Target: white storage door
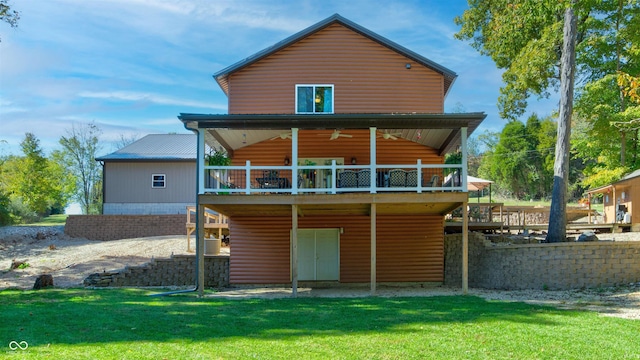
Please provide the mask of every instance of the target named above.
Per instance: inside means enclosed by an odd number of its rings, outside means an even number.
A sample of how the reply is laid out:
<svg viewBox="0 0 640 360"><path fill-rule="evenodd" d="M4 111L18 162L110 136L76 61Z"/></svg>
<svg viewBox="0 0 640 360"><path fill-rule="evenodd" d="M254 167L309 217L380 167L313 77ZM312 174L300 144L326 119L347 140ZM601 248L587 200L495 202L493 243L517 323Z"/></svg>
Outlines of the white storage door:
<svg viewBox="0 0 640 360"><path fill-rule="evenodd" d="M326 281L335 281L339 280L339 229L302 229L298 231L298 278L302 281L311 281L315 280Z"/></svg>

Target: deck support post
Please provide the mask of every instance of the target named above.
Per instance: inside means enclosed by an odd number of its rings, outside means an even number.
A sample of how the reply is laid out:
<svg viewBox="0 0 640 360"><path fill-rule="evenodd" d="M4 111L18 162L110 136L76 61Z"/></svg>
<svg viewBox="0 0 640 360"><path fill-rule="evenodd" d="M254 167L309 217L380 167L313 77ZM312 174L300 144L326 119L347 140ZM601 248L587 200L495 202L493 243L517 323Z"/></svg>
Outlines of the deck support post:
<svg viewBox="0 0 640 360"><path fill-rule="evenodd" d="M197 206L197 211L196 215L197 219L197 230L196 253L196 259L197 273L198 275L197 280L198 296L203 298L204 292L204 285L205 279L204 268L205 270L204 261L204 238L205 234L204 227L204 217L205 207L199 204Z"/></svg>
<svg viewBox="0 0 640 360"><path fill-rule="evenodd" d="M377 171L376 166L377 168L377 161L376 154L377 150L376 139L376 131L377 131L376 127L370 127L370 165L369 163L371 177L370 184L370 193L376 193L376 188L377 184L374 176Z"/></svg>
<svg viewBox="0 0 640 360"><path fill-rule="evenodd" d="M375 295L376 291L376 285L377 281L376 277L377 269L377 257L376 253L377 243L377 225L376 227L377 219L377 207L375 203L370 204L370 238L371 263L371 286L371 295Z"/></svg>
<svg viewBox="0 0 640 360"><path fill-rule="evenodd" d="M468 232L468 202L463 202L462 209L462 222L463 220L462 229L462 290L465 295L468 293Z"/></svg>
<svg viewBox="0 0 640 360"><path fill-rule="evenodd" d="M294 195L298 194L298 132L299 128L291 128L291 140L292 145L291 154L291 163L292 171L291 176L292 194Z"/></svg>
<svg viewBox="0 0 640 360"><path fill-rule="evenodd" d="M291 262L292 270L291 268L292 280L292 297L297 297L298 277L298 206L294 204L291 207L292 213L292 217L291 250Z"/></svg>

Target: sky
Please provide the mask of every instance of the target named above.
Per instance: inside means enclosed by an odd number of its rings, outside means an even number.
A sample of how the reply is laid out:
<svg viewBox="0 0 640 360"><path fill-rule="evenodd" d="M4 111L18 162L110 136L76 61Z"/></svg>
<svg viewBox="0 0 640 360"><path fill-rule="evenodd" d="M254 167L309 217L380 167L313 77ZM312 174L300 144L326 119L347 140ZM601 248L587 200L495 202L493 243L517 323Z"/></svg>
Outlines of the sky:
<svg viewBox="0 0 640 360"><path fill-rule="evenodd" d="M501 130L506 121L499 118L497 104L502 73L489 57L482 56L466 42L453 39L459 28L452 20L468 7L465 0L368 1L364 0L283 1L269 0L10 0L11 8L20 12L18 28L11 28L0 22L0 154L19 154L21 142L26 132L34 133L46 154L59 148L58 140L74 127L93 122L101 129L102 155L115 151L117 139L139 138L149 133L189 133L177 118L179 113L227 114L227 98L213 78L212 74L336 13L457 73L457 78L445 101L445 112L486 112L487 118L474 134ZM557 96L550 99L530 102L527 115L534 111L544 117L557 109Z"/></svg>

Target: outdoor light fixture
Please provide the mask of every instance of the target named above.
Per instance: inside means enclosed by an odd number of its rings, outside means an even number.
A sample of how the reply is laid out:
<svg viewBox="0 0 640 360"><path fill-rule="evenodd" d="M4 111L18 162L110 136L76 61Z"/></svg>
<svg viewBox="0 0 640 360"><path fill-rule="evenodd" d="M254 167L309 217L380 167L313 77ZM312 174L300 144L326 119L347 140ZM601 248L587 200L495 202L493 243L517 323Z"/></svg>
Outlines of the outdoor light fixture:
<svg viewBox="0 0 640 360"><path fill-rule="evenodd" d="M288 156L285 156L284 160L284 164L285 166L289 166L290 164L290 160Z"/></svg>
<svg viewBox="0 0 640 360"><path fill-rule="evenodd" d="M405 68L407 69L411 69L411 64L410 63L406 63Z"/></svg>
<svg viewBox="0 0 640 360"><path fill-rule="evenodd" d="M357 164L357 160L356 157L352 157L351 159L351 163L352 165L356 165Z"/></svg>

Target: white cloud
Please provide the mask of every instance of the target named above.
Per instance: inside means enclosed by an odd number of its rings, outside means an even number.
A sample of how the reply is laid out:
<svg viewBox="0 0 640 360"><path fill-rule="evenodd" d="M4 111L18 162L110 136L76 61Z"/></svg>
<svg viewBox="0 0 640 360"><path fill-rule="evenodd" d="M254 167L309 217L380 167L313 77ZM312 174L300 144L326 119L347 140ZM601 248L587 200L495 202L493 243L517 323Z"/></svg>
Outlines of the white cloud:
<svg viewBox="0 0 640 360"><path fill-rule="evenodd" d="M158 94L123 91L97 92L86 91L78 94L79 97L102 99L119 101L138 102L150 102L162 105L175 105L188 107L205 108L210 108L226 110L226 104L214 104L207 102L176 98Z"/></svg>

